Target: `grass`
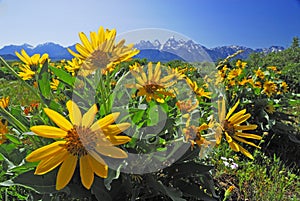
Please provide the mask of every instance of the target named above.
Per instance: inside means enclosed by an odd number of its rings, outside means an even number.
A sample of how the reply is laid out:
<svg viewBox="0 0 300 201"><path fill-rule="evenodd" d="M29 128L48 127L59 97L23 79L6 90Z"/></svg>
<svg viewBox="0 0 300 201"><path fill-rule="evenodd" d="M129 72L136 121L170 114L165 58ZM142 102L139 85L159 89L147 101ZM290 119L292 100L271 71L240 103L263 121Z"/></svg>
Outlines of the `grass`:
<svg viewBox="0 0 300 201"><path fill-rule="evenodd" d="M216 188L220 195L224 195L225 191L231 186L235 187L230 200L235 200L237 201L242 200L279 201L300 200L300 184L299 169L291 168L286 167L284 163L279 158L274 155L273 157L267 157L261 150L256 150L253 155L255 159L252 161L247 159L241 155L239 155L230 150L229 146L224 143L212 153L211 160L215 167L214 173L214 177ZM238 164L238 168L234 169L226 165L225 162L230 162Z"/></svg>

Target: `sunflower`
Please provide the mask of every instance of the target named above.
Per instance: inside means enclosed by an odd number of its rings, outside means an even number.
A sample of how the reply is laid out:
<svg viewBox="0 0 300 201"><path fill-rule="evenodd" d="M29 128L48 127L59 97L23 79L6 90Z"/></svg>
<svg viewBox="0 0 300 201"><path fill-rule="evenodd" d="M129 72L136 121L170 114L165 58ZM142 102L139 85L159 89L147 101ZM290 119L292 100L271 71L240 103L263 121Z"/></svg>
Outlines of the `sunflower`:
<svg viewBox="0 0 300 201"><path fill-rule="evenodd" d="M52 82L50 84L51 89L56 90L57 90L58 87L60 82L59 81L58 79L52 78Z"/></svg>
<svg viewBox="0 0 300 201"><path fill-rule="evenodd" d="M176 105L180 110L183 115L184 118L188 118L190 117L190 113L198 107L199 103L199 102L197 99L195 103L194 102L193 104L191 99L183 101L178 100L176 103Z"/></svg>
<svg viewBox="0 0 300 201"><path fill-rule="evenodd" d="M263 86L263 90L262 93L264 93L269 97L273 95L271 94L275 94L277 92L277 88L276 84L272 81L265 81Z"/></svg>
<svg viewBox="0 0 300 201"><path fill-rule="evenodd" d="M125 47L125 40L121 40L119 43L115 44L116 34L116 30L114 29L110 30L106 29L106 30L101 26L98 31L98 33L94 32L90 32L90 41L88 38L83 32L79 32L79 37L83 45L77 43L75 47L78 53L75 52L68 48L68 50L74 57L84 61L82 65L81 69L79 73L85 76L90 74L96 70L101 69L103 73L109 72L113 70L116 64L121 62L130 60L133 56L139 53L139 50L133 48L134 44L131 44Z"/></svg>
<svg viewBox="0 0 300 201"><path fill-rule="evenodd" d="M127 89L128 88L136 88L138 91L137 96L146 96L146 99L148 102L153 99L158 102L160 103L164 103L165 102L164 98L165 96L169 96L174 97L175 95L171 92L166 89L171 86L175 83L175 81L171 81L175 76L174 74L170 74L166 76L161 78L161 67L160 62L157 63L155 69L153 69L153 66L151 62L147 65L148 67L148 77L141 66L135 66L135 68L131 68L130 72L135 78L137 82L136 84L126 84Z"/></svg>
<svg viewBox="0 0 300 201"><path fill-rule="evenodd" d="M228 115L225 115L226 109L225 104L225 100L223 97L222 101L218 101L218 107L219 125L216 130L216 145L220 144L222 136L222 134L224 134L227 141L228 142L231 149L237 152L240 152L253 160L253 156L245 149L234 141L234 140L253 146L257 148L261 148L260 147L251 142L250 142L245 139L252 139L261 140L262 138L263 137L257 135L243 132L243 130L253 130L257 128L257 125L253 124L245 125L239 125L249 119L252 115L248 113L246 114L246 109L244 109L234 114L233 114L237 107L238 107L239 101L231 108L227 114Z"/></svg>
<svg viewBox="0 0 300 201"><path fill-rule="evenodd" d="M56 189L59 190L65 187L70 181L75 170L78 159L79 159L80 175L82 183L85 188L90 189L94 179L94 173L100 177L107 178L108 166L101 155L114 158L125 158L129 155L121 149L114 146L129 142L131 138L127 136L116 136L131 125L128 123L112 124L119 115L119 113L113 113L93 123L95 116L98 111L96 104L94 104L83 116L76 103L69 101L66 103L69 114L70 122L60 114L53 110L46 108L44 110L47 115L59 128L45 125L34 126L29 129L39 136L54 139L60 139L50 144L36 150L29 154L26 158L27 161L32 162L40 161L35 171L35 174L42 175L61 165L57 174Z"/></svg>
<svg viewBox="0 0 300 201"><path fill-rule="evenodd" d="M9 96L7 97L2 97L0 100L0 107L2 108L6 108L7 107L9 103L9 98L10 100Z"/></svg>
<svg viewBox="0 0 300 201"><path fill-rule="evenodd" d="M23 48L21 51L21 54L16 51L15 53L16 55L22 62L30 67L34 66L38 66L39 64L43 64L48 58L49 60L49 58L48 54L43 54L41 58L40 55L41 54L34 54L34 55L30 57Z"/></svg>
<svg viewBox="0 0 300 201"><path fill-rule="evenodd" d="M242 70L243 69L238 68L236 69L234 69L229 72L228 75L227 79L230 80L235 78L239 76L240 74L241 76Z"/></svg>
<svg viewBox="0 0 300 201"><path fill-rule="evenodd" d="M199 87L197 83L195 82L197 81L192 81L191 79L187 77L186 80L187 83L190 87L195 93L197 96L201 97L205 97L210 99L211 97L209 96L213 93L212 92L208 92L206 91L201 87Z"/></svg>
<svg viewBox="0 0 300 201"><path fill-rule="evenodd" d="M264 79L265 75L263 71L259 68L258 70L254 71L256 76L260 78L260 79Z"/></svg>
<svg viewBox="0 0 300 201"><path fill-rule="evenodd" d="M72 58L72 60L71 61L67 61L67 65L64 66L66 70L72 74L72 76L75 76L79 70L82 65L83 61L80 59L76 58Z"/></svg>
<svg viewBox="0 0 300 201"><path fill-rule="evenodd" d="M34 54L34 55L30 57L23 48L21 51L21 54L17 52L15 52L16 56L24 63L18 68L21 70L18 74L23 80L28 80L34 77L35 73L35 70L48 59L50 59L49 58L48 54L43 54L41 58L40 54Z"/></svg>

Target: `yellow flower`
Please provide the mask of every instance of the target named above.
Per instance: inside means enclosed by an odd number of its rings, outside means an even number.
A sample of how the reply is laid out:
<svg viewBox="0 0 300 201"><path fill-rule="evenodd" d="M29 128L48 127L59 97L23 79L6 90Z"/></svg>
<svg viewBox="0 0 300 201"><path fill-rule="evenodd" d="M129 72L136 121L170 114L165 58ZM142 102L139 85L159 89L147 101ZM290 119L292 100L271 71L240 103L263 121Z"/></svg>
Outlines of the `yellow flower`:
<svg viewBox="0 0 300 201"><path fill-rule="evenodd" d="M197 85L196 81L192 81L191 79L187 77L186 80L187 83L195 93L197 96L201 97L205 97L210 99L211 97L209 96L213 93L211 92L206 92L202 87L198 87L198 83Z"/></svg>
<svg viewBox="0 0 300 201"><path fill-rule="evenodd" d="M60 139L50 144L36 150L29 154L26 158L27 161L32 162L40 161L35 171L35 174L42 175L47 173L60 165L59 170L57 174L56 189L59 190L65 187L70 182L76 167L77 161L79 160L81 182L85 188L90 189L94 179L94 173L100 177L105 178L107 177L108 167L101 155L114 158L125 158L128 156L126 152L114 146L126 143L132 138L125 136L116 136L128 128L130 123L112 124L119 115L119 113L115 113L108 115L101 119L95 122L93 121L98 110L95 103L83 116L76 103L69 101L66 103L69 114L70 122L65 117L53 110L46 108L44 110L47 115L58 127L43 125L34 126L29 129L39 136L54 139Z"/></svg>
<svg viewBox="0 0 300 201"><path fill-rule="evenodd" d="M25 51L23 48L21 51L21 54L17 52L14 53L18 56L17 57L25 64L22 64L19 68L21 71L17 74L24 80L28 80L34 77L35 73L35 70L43 64L48 58L49 61L49 57L48 54L43 54L41 58L40 55L41 54L34 54L34 55L30 57Z"/></svg>
<svg viewBox="0 0 300 201"><path fill-rule="evenodd" d="M258 70L254 71L256 76L260 78L260 79L264 79L265 76L263 71L259 68Z"/></svg>
<svg viewBox="0 0 300 201"><path fill-rule="evenodd" d="M277 92L277 88L276 84L272 81L265 81L264 86L263 84L263 89L262 93L264 93L269 97L273 94Z"/></svg>
<svg viewBox="0 0 300 201"><path fill-rule="evenodd" d="M281 86L283 90L283 92L286 92L284 93L288 92L288 88L289 88L286 82L284 80L281 84Z"/></svg>
<svg viewBox="0 0 300 201"><path fill-rule="evenodd" d="M244 67L248 64L245 62L241 62L243 61L239 60L236 62L236 67L241 68L246 68Z"/></svg>
<svg viewBox="0 0 300 201"><path fill-rule="evenodd" d="M234 69L229 72L227 79L229 80L233 79L237 77L242 73L242 69L238 68L236 69Z"/></svg>
<svg viewBox="0 0 300 201"><path fill-rule="evenodd" d="M34 54L34 55L30 57L23 48L21 51L21 54L17 52L15 52L16 56L24 63L30 67L34 66L38 66L39 64L43 64L48 58L49 60L49 58L48 54L43 54L41 58L40 55L41 54Z"/></svg>
<svg viewBox="0 0 300 201"><path fill-rule="evenodd" d="M190 116L190 112L191 112L197 108L199 104L198 100L193 104L191 99L190 99L186 101L178 101L176 102L176 106L179 108L181 112L183 117L185 118L189 118Z"/></svg>
<svg viewBox="0 0 300 201"><path fill-rule="evenodd" d="M269 69L273 71L277 71L277 67L275 66L268 66L267 69Z"/></svg>
<svg viewBox="0 0 300 201"><path fill-rule="evenodd" d="M17 74L24 80L28 80L34 77L35 73L30 67L30 66L24 64L23 63L21 67L18 68L22 71Z"/></svg>
<svg viewBox="0 0 300 201"><path fill-rule="evenodd" d="M275 112L275 109L273 105L271 104L267 104L269 105L266 105L264 109L269 113L272 114Z"/></svg>
<svg viewBox="0 0 300 201"><path fill-rule="evenodd" d="M75 76L79 70L82 65L82 63L83 63L81 59L75 58L74 57L71 61L67 61L67 64L69 65L65 65L65 69L73 75L71 76Z"/></svg>
<svg viewBox="0 0 300 201"><path fill-rule="evenodd" d="M243 130L253 130L257 128L257 125L253 124L245 125L239 125L244 122L251 117L251 114L247 113L246 115L246 109L244 109L234 114L233 114L237 107L239 103L239 101L232 107L226 115L225 99L223 97L222 101L218 101L218 111L219 121L220 125L217 127L216 132L216 142L217 146L221 142L222 134L224 134L227 141L228 142L231 149L237 152L240 152L253 160L253 156L245 149L234 141L235 140L255 147L260 148L260 147L251 142L250 142L245 139L253 139L260 140L263 138L262 137L254 134L248 133L244 133Z"/></svg>
<svg viewBox="0 0 300 201"><path fill-rule="evenodd" d="M11 98L8 97L2 97L0 100L0 107L3 108L7 108L9 103L9 99Z"/></svg>
<svg viewBox="0 0 300 201"><path fill-rule="evenodd" d="M4 135L8 133L8 125L7 127L8 122L6 120L5 123L2 123L2 121L0 118L0 145L4 143L6 140L6 136Z"/></svg>
<svg viewBox="0 0 300 201"><path fill-rule="evenodd" d="M185 69L183 69L179 70L178 68L174 68L168 67L167 71L168 71L169 74L174 74L177 80L181 80L187 77L186 76L184 73Z"/></svg>
<svg viewBox="0 0 300 201"><path fill-rule="evenodd" d="M116 33L116 29L110 30L106 29L105 32L102 26L98 29L98 33L94 32L90 32L90 41L87 37L83 32L79 32L79 37L83 45L77 43L75 47L78 53L77 53L68 48L68 51L75 57L79 59L84 61L80 70L78 73L85 76L90 74L96 70L101 69L103 74L112 71L115 67L115 65L121 62L130 60L133 56L139 53L139 50L133 48L134 44L131 44L125 47L125 40L121 40L119 43L115 44Z"/></svg>
<svg viewBox="0 0 300 201"><path fill-rule="evenodd" d="M58 87L60 82L58 82L60 81L54 78L52 78L52 82L50 84L51 89L56 90L57 90Z"/></svg>
<svg viewBox="0 0 300 201"><path fill-rule="evenodd" d="M130 70L131 73L135 78L137 82L136 84L126 84L127 89L128 88L134 88L138 89L137 97L138 96L146 96L146 99L148 102L153 99L158 102L160 103L164 103L165 102L164 98L165 96L169 96L173 97L176 96L171 92L166 89L171 86L176 82L172 81L170 81L174 78L175 74L171 74L161 78L161 67L160 62L156 64L156 66L154 70L151 62L149 62L148 65L148 74L147 76L145 72L141 66L137 66L134 70Z"/></svg>

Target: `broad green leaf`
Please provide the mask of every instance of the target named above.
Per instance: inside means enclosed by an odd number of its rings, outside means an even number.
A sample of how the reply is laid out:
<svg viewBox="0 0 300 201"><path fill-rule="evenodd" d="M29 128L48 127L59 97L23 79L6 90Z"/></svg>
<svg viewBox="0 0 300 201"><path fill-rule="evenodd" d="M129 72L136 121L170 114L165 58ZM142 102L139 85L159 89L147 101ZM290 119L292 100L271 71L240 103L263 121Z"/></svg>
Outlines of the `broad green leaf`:
<svg viewBox="0 0 300 201"><path fill-rule="evenodd" d="M45 62L43 65L41 70L38 76L38 86L42 96L46 99L50 99L51 88L50 87L50 79L51 77L48 71L48 62Z"/></svg>
<svg viewBox="0 0 300 201"><path fill-rule="evenodd" d="M59 79L60 80L65 83L69 85L70 86L74 86L74 85L76 78L72 76L68 73L62 69L57 68L52 66L49 66L49 68Z"/></svg>

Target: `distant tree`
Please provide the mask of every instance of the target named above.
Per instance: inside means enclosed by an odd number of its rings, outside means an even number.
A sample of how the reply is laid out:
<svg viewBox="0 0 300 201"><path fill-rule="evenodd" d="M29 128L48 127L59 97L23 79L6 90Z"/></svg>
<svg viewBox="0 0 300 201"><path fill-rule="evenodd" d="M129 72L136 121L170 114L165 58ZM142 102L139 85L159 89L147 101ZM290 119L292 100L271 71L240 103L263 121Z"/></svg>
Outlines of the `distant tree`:
<svg viewBox="0 0 300 201"><path fill-rule="evenodd" d="M299 38L298 37L294 37L293 40L291 47L293 49L299 48Z"/></svg>

